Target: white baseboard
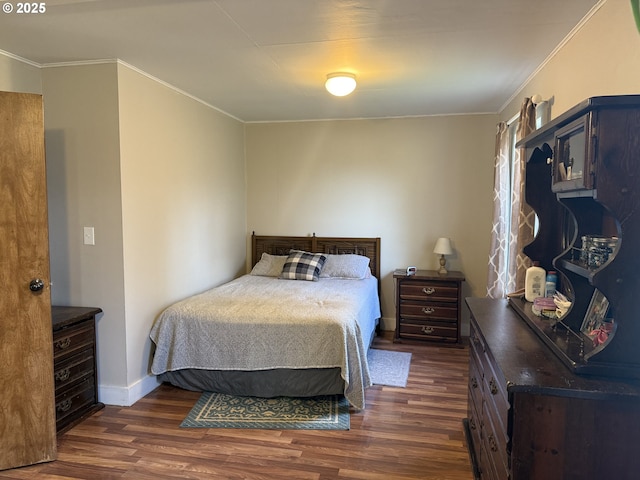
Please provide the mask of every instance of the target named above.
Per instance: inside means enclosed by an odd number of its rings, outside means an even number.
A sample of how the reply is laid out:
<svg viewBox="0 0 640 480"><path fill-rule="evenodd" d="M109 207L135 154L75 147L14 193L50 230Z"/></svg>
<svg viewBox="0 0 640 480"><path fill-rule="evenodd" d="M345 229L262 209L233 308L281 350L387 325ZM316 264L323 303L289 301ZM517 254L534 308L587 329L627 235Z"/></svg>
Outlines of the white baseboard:
<svg viewBox="0 0 640 480"><path fill-rule="evenodd" d="M148 375L131 386L126 387L98 385L98 397L99 401L107 405L124 406L131 406L156 388L161 384L155 375Z"/></svg>
<svg viewBox="0 0 640 480"><path fill-rule="evenodd" d="M382 331L395 331L396 327L396 318L394 317L391 318L387 317L382 317L380 322Z"/></svg>

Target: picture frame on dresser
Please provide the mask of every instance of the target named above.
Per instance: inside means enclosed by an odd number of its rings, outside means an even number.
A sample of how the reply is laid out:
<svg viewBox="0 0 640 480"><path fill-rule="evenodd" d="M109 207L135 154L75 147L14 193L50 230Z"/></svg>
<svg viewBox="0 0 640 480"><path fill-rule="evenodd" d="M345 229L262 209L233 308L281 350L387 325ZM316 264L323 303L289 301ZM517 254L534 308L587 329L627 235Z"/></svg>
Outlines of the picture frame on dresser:
<svg viewBox="0 0 640 480"><path fill-rule="evenodd" d="M595 288L583 322L581 326L581 332L588 336L595 330L601 327L609 309L609 302L602 292Z"/></svg>

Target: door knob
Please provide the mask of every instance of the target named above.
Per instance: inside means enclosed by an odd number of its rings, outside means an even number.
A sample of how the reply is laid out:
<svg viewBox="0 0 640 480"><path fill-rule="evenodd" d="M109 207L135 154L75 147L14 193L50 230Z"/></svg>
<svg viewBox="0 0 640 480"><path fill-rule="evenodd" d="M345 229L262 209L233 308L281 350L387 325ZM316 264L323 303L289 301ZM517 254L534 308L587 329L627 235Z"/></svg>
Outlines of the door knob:
<svg viewBox="0 0 640 480"><path fill-rule="evenodd" d="M44 287L44 281L38 278L31 280L29 287L32 292L36 292L41 291Z"/></svg>

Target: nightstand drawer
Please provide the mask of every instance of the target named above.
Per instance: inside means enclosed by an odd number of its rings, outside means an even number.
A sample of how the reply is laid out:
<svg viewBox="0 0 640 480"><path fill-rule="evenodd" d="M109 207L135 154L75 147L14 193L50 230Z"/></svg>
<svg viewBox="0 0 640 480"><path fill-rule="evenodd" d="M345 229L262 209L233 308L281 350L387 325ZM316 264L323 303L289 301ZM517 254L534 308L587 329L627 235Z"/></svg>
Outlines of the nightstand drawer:
<svg viewBox="0 0 640 480"><path fill-rule="evenodd" d="M457 341L458 332L455 323L451 324L442 324L422 322L400 322L400 334L402 337L426 340L432 340L436 339L444 341Z"/></svg>
<svg viewBox="0 0 640 480"><path fill-rule="evenodd" d="M457 302L458 298L458 287L456 283L452 282L446 282L438 283L431 281L402 281L400 284L400 298L404 300L425 300L437 302Z"/></svg>
<svg viewBox="0 0 640 480"><path fill-rule="evenodd" d="M93 348L95 341L95 331L93 322L85 322L78 326L62 329L53 333L53 340L54 360L58 361L66 357L71 356L80 351L89 348Z"/></svg>
<svg viewBox="0 0 640 480"><path fill-rule="evenodd" d="M87 377L91 377L95 374L94 370L95 360L93 355L93 351L90 349L81 353L61 362L56 362L54 369L55 390L57 394L74 383Z"/></svg>
<svg viewBox="0 0 640 480"><path fill-rule="evenodd" d="M401 302L400 309L401 322L407 318L412 318L428 320L435 320L456 322L458 317L458 310L456 305L442 305L427 303Z"/></svg>
<svg viewBox="0 0 640 480"><path fill-rule="evenodd" d="M69 422L72 417L79 416L85 413L85 407L96 403L94 379L90 377L63 393L56 396L55 404L56 414L56 421L58 428Z"/></svg>

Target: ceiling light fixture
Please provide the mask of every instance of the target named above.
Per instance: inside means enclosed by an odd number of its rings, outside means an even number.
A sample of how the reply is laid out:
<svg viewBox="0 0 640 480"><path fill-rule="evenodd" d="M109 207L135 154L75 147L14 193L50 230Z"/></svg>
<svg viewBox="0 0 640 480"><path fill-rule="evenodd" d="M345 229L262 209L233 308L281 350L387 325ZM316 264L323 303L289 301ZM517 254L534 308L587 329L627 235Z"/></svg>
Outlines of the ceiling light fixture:
<svg viewBox="0 0 640 480"><path fill-rule="evenodd" d="M327 76L325 87L328 92L335 96L345 96L353 92L356 87L356 78L354 74L342 72L337 73L332 73Z"/></svg>

